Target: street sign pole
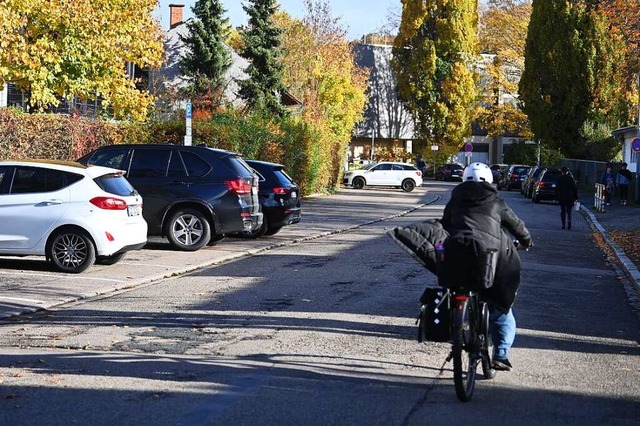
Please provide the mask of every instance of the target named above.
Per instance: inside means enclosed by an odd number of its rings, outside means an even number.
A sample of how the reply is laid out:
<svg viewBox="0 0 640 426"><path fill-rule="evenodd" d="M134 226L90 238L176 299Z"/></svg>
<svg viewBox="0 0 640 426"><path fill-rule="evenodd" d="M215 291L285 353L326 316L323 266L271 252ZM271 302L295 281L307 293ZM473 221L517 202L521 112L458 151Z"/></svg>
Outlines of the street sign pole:
<svg viewBox="0 0 640 426"><path fill-rule="evenodd" d="M184 146L192 146L192 106L191 101L187 101L185 107L185 117L186 131L184 139Z"/></svg>
<svg viewBox="0 0 640 426"><path fill-rule="evenodd" d="M435 181L436 167L436 151L438 151L439 147L439 146L434 144L430 146L433 153L433 175Z"/></svg>

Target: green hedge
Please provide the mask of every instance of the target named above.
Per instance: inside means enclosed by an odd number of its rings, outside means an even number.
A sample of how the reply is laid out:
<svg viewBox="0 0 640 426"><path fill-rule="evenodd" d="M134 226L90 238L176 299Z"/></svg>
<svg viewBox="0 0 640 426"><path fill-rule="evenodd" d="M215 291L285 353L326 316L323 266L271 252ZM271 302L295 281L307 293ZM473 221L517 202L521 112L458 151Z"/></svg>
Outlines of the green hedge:
<svg viewBox="0 0 640 426"><path fill-rule="evenodd" d="M246 115L239 111L234 110L215 114L206 120L193 120L193 143L239 152L246 158L270 161L284 164L286 170L299 185L304 195L335 190L339 182L344 149L337 143L330 141L326 131L303 121L300 117L293 116L277 119L258 113ZM5 159L21 159L32 158L74 160L100 146L127 143L160 143L183 144L185 130L184 119L148 123L114 122L51 114L25 114L17 110L2 108L0 112L0 156Z"/></svg>

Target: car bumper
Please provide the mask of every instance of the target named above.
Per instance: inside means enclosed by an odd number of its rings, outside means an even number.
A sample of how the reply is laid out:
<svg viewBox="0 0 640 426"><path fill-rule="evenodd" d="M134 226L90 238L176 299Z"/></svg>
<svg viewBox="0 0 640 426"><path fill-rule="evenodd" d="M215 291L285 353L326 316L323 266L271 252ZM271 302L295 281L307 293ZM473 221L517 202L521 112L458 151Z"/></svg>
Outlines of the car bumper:
<svg viewBox="0 0 640 426"><path fill-rule="evenodd" d="M265 208L264 213L269 227L274 228L278 228L283 226L297 223L301 221L301 209L297 207L295 208L284 208Z"/></svg>

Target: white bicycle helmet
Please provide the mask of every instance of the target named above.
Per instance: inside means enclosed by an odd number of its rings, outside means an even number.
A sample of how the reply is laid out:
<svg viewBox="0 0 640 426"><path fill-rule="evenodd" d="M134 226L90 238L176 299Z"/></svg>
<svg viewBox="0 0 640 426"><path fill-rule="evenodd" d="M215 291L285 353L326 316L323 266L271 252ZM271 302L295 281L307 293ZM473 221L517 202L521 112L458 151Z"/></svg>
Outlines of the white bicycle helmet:
<svg viewBox="0 0 640 426"><path fill-rule="evenodd" d="M493 174L490 168L486 164L478 162L469 164L464 170L463 175L463 182L470 181L479 182L484 181L489 183L493 183Z"/></svg>

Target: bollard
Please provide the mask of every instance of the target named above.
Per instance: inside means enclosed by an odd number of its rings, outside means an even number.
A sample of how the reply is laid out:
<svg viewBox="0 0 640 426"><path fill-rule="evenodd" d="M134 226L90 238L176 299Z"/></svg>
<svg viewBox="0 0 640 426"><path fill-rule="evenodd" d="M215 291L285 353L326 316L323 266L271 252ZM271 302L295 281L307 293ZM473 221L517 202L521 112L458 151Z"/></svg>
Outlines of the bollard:
<svg viewBox="0 0 640 426"><path fill-rule="evenodd" d="M605 192L606 188L604 184L597 183L595 184L594 203L594 208L601 212L605 212Z"/></svg>

